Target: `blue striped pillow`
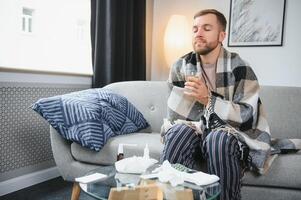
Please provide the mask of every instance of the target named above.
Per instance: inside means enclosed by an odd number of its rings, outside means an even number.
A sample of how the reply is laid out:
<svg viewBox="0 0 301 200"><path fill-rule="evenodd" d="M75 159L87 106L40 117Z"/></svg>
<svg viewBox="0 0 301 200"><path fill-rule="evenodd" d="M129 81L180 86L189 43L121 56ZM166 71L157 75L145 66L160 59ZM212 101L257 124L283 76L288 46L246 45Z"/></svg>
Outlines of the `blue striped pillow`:
<svg viewBox="0 0 301 200"><path fill-rule="evenodd" d="M141 113L124 97L107 90L99 88L101 89L90 89L71 93L63 95L46 98L42 98L32 105L32 109L38 113L51 124L52 127L63 137L69 140L76 142L85 147L98 151L103 147L108 139L113 136L136 132L149 126L147 122Z"/></svg>

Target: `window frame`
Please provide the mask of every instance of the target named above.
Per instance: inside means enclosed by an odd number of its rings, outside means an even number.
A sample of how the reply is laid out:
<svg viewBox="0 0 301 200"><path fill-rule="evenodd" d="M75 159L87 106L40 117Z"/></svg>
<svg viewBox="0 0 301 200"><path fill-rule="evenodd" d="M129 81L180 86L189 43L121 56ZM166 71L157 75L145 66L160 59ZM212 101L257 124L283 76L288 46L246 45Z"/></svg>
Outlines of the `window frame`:
<svg viewBox="0 0 301 200"><path fill-rule="evenodd" d="M33 30L34 14L35 10L31 8L26 7L22 7L22 32L28 34L33 34ZM23 11L27 11L26 10L30 12L30 14L27 14Z"/></svg>

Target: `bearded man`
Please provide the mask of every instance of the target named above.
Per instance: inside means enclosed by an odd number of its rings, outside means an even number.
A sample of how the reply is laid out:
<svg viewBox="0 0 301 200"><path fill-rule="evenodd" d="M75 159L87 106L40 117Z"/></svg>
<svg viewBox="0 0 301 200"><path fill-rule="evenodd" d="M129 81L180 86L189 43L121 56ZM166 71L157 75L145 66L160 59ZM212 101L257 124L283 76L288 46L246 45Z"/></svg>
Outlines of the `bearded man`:
<svg viewBox="0 0 301 200"><path fill-rule="evenodd" d="M216 175L220 177L221 190L220 199L225 200L234 200L241 199L241 179L247 166L251 165L260 172L264 171L265 163L268 157L268 150L259 152L251 151L246 141L252 139L259 143L270 143L269 127L263 111L261 102L259 98L259 85L256 76L251 68L238 54L229 52L223 47L222 43L226 35L225 31L227 22L223 14L213 9L206 9L195 14L192 30L192 43L194 51L185 55L175 62L171 68L168 81L171 89L171 93L168 101L169 119L172 125L163 132L164 149L161 158L161 162L167 160L171 163L179 163L191 168L197 168L198 160L204 160L207 164L208 173ZM186 123L173 123L179 119L186 122L193 121L200 122L198 128ZM188 68L194 68L196 72L194 76L186 74Z"/></svg>

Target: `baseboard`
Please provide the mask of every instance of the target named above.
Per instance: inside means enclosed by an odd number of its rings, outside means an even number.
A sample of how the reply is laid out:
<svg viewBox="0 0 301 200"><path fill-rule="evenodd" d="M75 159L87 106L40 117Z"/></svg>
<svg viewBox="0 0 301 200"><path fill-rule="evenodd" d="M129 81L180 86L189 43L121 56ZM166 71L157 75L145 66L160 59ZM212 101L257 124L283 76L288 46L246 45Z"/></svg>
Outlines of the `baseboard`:
<svg viewBox="0 0 301 200"><path fill-rule="evenodd" d="M19 190L28 187L60 176L59 171L58 173L57 167L52 167L47 169L24 175L14 178L1 182L0 183L0 196L2 196Z"/></svg>

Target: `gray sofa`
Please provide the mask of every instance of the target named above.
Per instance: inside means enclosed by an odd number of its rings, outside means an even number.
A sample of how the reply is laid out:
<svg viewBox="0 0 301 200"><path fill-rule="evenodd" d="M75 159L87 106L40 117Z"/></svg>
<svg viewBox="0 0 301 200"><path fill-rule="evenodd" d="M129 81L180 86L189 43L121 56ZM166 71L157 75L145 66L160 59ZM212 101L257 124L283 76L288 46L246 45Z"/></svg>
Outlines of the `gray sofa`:
<svg viewBox="0 0 301 200"><path fill-rule="evenodd" d="M84 148L77 144L65 140L51 127L50 132L51 142L54 158L59 171L64 179L68 181L74 181L74 178L83 175L89 171L98 167L108 165L112 165L116 160L118 143L130 143L139 144L135 147L124 147L125 158L135 155L142 155L145 144L148 144L150 151L150 156L154 158L159 159L163 146L160 140L160 129L163 119L166 115L167 111L166 104L168 96L168 87L165 81L131 81L129 82L121 82L108 85L104 87L113 91L126 97L142 113L150 125L150 128L133 134L124 135L112 138L108 141L104 148L97 152ZM295 199L301 199L301 152L293 154L284 154L277 157L270 170L266 175L260 176L250 172L246 173L243 179L242 196L243 200L259 199L272 200ZM261 97L266 109L273 137L284 138L301 138L301 100L301 88L291 87L263 86L261 89Z"/></svg>

